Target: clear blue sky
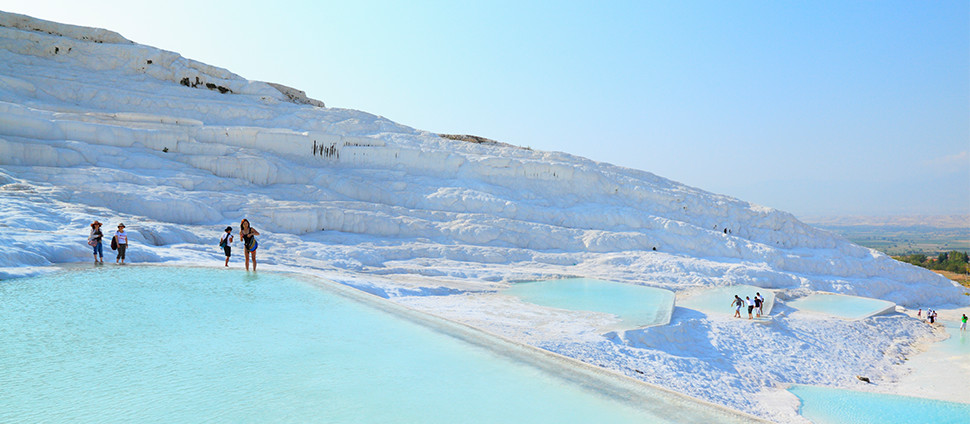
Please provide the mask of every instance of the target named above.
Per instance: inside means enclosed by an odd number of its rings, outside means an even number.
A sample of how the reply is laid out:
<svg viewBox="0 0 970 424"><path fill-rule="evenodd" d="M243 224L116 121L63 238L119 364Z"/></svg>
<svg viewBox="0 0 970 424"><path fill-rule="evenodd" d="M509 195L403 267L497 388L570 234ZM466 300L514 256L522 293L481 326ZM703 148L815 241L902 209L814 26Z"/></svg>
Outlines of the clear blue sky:
<svg viewBox="0 0 970 424"><path fill-rule="evenodd" d="M299 88L332 107L361 109L422 130L473 134L543 150L558 150L650 172L694 186L806 216L856 214L869 215L970 214L970 8L967 1L909 2L877 1L602 2L310 1L296 2L214 1L0 1L0 9L56 21L112 29L130 39L228 69L247 78L277 82Z"/></svg>

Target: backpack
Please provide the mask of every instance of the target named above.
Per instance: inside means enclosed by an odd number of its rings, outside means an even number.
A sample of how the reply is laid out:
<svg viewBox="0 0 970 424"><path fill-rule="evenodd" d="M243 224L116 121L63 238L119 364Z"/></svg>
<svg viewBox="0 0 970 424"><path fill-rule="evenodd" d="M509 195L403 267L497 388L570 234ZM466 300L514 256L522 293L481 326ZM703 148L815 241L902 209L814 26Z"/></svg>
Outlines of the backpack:
<svg viewBox="0 0 970 424"><path fill-rule="evenodd" d="M223 237L222 237L219 244L219 247L224 248L228 245L227 244L229 236L227 235Z"/></svg>
<svg viewBox="0 0 970 424"><path fill-rule="evenodd" d="M111 240L110 248L113 250L117 250L118 246L117 240L117 236L113 236Z"/></svg>

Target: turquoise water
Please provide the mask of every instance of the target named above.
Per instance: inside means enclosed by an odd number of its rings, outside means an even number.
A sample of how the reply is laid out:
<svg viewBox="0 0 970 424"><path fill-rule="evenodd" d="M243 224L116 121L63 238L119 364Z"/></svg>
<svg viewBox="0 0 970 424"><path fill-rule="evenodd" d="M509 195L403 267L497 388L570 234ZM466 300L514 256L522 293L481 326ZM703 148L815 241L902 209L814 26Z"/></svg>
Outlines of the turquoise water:
<svg viewBox="0 0 970 424"><path fill-rule="evenodd" d="M852 320L864 318L880 313L886 310L893 310L895 303L878 299L836 294L813 294L786 303L787 305L799 310L822 313Z"/></svg>
<svg viewBox="0 0 970 424"><path fill-rule="evenodd" d="M970 422L970 404L950 402L903 396L880 394L810 386L794 386L788 390L801 400L800 414L816 424L913 424L917 423L938 424L953 424Z"/></svg>
<svg viewBox="0 0 970 424"><path fill-rule="evenodd" d="M747 285L735 285L708 289L696 294L678 300L678 306L693 309L710 314L734 315L735 309L731 304L737 294L743 301L747 295L753 299L757 292L764 297L765 303L762 309L765 315L769 315L773 306L775 299L773 291L759 287ZM742 316L747 319L747 309L745 305L742 309Z"/></svg>
<svg viewBox="0 0 970 424"><path fill-rule="evenodd" d="M940 351L953 356L951 359L955 361L961 361L965 364L970 364L970 323L968 323L968 329L964 331L960 331L960 321L941 321L944 325L950 337L943 341L932 345L931 349L939 349ZM967 397L970 398L970 392Z"/></svg>
<svg viewBox="0 0 970 424"><path fill-rule="evenodd" d="M515 284L504 292L534 304L568 310L601 312L617 315L621 322L619 326L628 329L669 323L674 301L674 293L669 290L583 278L555 280L520 283Z"/></svg>
<svg viewBox="0 0 970 424"><path fill-rule="evenodd" d="M355 301L327 289L278 274L209 269L128 266L75 271L34 278L0 281L0 423L64 422L81 423L138 422L352 422L357 423L668 422L629 404L557 378L548 372Z"/></svg>

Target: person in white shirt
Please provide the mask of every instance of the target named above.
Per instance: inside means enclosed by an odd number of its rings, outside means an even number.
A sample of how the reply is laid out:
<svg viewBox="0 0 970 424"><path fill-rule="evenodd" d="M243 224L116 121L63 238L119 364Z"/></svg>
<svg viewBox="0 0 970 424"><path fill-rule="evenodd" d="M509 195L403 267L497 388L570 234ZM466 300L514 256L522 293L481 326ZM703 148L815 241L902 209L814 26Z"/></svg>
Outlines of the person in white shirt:
<svg viewBox="0 0 970 424"><path fill-rule="evenodd" d="M746 296L747 312L748 310L749 319L753 319L752 313L754 308L754 303L750 298L749 296Z"/></svg>
<svg viewBox="0 0 970 424"><path fill-rule="evenodd" d="M125 225L122 223L118 225L118 230L114 236L116 240L117 246L117 252L116 263L124 264L125 262L126 251L128 244L127 234L125 231Z"/></svg>
<svg viewBox="0 0 970 424"><path fill-rule="evenodd" d="M225 266L228 267L228 263L231 255L231 247L230 245L233 241L232 228L231 226L227 226L224 233L220 239L220 246L223 247L226 257L225 262Z"/></svg>

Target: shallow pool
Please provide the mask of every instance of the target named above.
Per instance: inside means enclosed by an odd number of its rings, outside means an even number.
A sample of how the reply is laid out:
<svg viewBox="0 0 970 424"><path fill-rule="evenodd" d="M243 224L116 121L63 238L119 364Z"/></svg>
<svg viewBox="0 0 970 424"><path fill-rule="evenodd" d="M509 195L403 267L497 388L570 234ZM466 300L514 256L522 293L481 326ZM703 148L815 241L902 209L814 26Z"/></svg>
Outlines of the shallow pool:
<svg viewBox="0 0 970 424"><path fill-rule="evenodd" d="M0 422L418 422L422 423L571 422L675 422L687 408L681 404L636 405L525 362L513 360L496 352L344 296L341 291L277 274L210 269L130 266L108 267L0 282ZM689 420L703 422L717 415L688 411Z"/></svg>
<svg viewBox="0 0 970 424"><path fill-rule="evenodd" d="M904 396L880 394L811 386L794 386L788 390L801 400L800 414L816 424L898 424L929 423L927 424L966 423L970 418L970 404L950 402Z"/></svg>
<svg viewBox="0 0 970 424"><path fill-rule="evenodd" d="M933 345L931 348L938 349L948 355L953 355L952 359L970 367L970 329L963 331L960 330L960 321L940 321L945 327L950 337L943 341ZM970 397L970 392L967 396Z"/></svg>
<svg viewBox="0 0 970 424"><path fill-rule="evenodd" d="M668 290L585 278L566 279L517 283L504 292L534 304L568 310L601 312L616 315L620 321L618 328L631 329L669 323L674 301L674 293Z"/></svg>
<svg viewBox="0 0 970 424"><path fill-rule="evenodd" d="M810 295L788 302L787 305L798 310L826 314L850 320L856 320L876 315L895 311L895 303L878 299L838 294L825 294L819 293Z"/></svg>
<svg viewBox="0 0 970 424"><path fill-rule="evenodd" d="M678 306L697 310L709 314L734 315L735 308L731 305L736 294L743 300L747 297L754 299L756 293L761 293L765 301L762 309L765 315L769 315L775 300L775 296L772 290L748 285L732 285L734 286L718 287L704 290L696 294L678 299ZM742 307L742 317L747 317L746 307Z"/></svg>

